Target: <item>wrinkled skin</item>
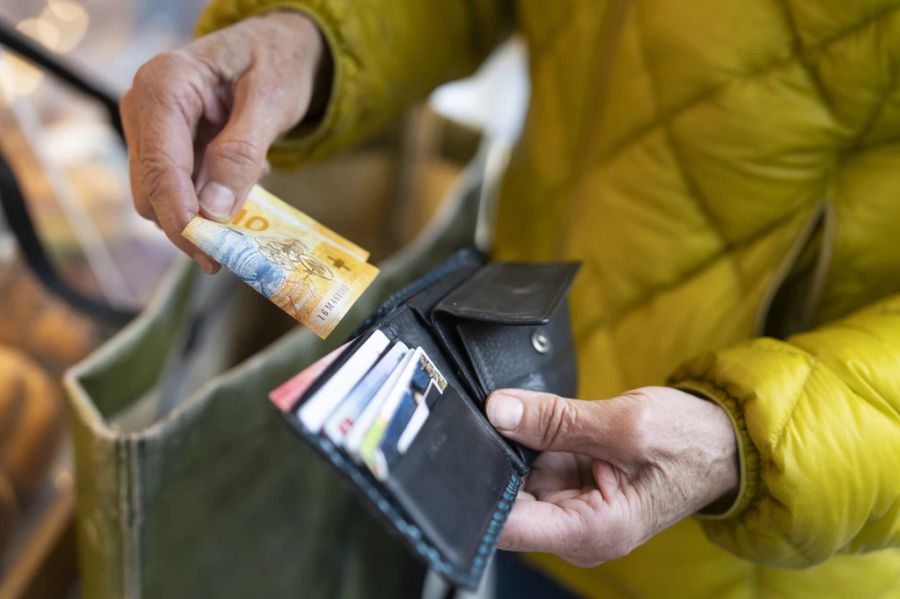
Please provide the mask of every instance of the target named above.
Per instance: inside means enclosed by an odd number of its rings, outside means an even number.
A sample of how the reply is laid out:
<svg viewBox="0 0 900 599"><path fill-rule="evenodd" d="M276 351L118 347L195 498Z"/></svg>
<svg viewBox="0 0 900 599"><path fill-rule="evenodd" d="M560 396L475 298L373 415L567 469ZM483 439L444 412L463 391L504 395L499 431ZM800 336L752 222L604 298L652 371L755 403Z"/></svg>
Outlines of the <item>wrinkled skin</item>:
<svg viewBox="0 0 900 599"><path fill-rule="evenodd" d="M279 11L249 19L196 40L178 50L158 55L140 68L120 105L129 153L130 177L135 207L141 215L156 222L175 245L192 257L206 272L215 272L219 266L179 234L189 220L198 214L219 221L226 221L239 209L250 188L268 168L266 154L273 141L301 121L309 109L323 57L324 43L315 25L303 15L288 11Z"/></svg>
<svg viewBox="0 0 900 599"><path fill-rule="evenodd" d="M715 404L672 388L646 387L606 401L583 401L561 398L555 395L517 390L499 390L490 396L486 414L501 434L531 448L544 451L535 462L501 535L499 547L509 550L553 553L580 567L591 567L626 555L659 532L712 503L736 493L738 482L737 445L733 427L726 413Z"/></svg>

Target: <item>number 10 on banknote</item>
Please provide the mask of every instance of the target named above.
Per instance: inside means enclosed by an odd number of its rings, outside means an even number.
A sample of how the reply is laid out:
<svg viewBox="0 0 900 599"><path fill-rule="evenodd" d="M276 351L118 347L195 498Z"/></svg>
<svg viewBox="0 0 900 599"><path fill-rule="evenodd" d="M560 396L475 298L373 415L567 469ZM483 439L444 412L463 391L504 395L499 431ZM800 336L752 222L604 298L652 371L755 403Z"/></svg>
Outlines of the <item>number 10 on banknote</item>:
<svg viewBox="0 0 900 599"><path fill-rule="evenodd" d="M330 230L260 187L255 185L243 206L229 223L220 223L197 216L183 230L182 235L212 258L233 272L246 283L324 339L337 325L380 271L368 262L368 252Z"/></svg>

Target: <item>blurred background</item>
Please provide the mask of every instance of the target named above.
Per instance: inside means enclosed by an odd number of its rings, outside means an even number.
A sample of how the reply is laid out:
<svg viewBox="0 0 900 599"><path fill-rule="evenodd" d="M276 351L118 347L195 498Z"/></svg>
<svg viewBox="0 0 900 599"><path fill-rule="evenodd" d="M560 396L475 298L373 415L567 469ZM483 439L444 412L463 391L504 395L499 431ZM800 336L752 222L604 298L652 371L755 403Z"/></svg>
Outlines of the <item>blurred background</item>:
<svg viewBox="0 0 900 599"><path fill-rule="evenodd" d="M125 314L141 310L177 257L162 233L132 212L125 151L103 105L0 45L0 155L11 172L53 270L78 294ZM97 318L48 290L22 251L8 212L0 217L0 598L79 596L74 531L76 488L61 381L62 373L115 333L122 323ZM523 51L514 41L499 51L475 80L441 87L426 103L411 110L398 127L352 153L290 173L275 172L262 183L273 192L370 251L377 262L406 244L428 223L464 167L481 151L485 164L496 166L518 132L527 99ZM187 43L205 0L4 0L0 5L0 25L6 31L48 51L90 85L116 99L127 88L137 67L157 53ZM511 92L497 106L498 87Z"/></svg>
<svg viewBox="0 0 900 599"><path fill-rule="evenodd" d="M74 535L75 492L72 456L60 378L64 370L95 348L117 329L74 309L51 292L33 275L5 219L0 218L0 598L77 596L77 560ZM125 152L101 105L0 46L0 150L19 185L40 238L61 277L80 292L123 310L140 310L175 256L155 227L137 217L131 209ZM127 87L136 68L154 54L185 42L203 3L189 0L5 0L0 5L0 25L49 50L91 83L117 97Z"/></svg>

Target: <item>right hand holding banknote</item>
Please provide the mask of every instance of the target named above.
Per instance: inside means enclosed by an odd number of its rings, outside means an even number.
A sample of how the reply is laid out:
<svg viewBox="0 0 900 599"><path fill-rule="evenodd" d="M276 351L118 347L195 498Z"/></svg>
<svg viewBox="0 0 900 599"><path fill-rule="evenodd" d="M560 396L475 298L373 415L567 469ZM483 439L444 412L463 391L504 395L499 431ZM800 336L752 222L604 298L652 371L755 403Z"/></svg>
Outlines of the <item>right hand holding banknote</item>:
<svg viewBox="0 0 900 599"><path fill-rule="evenodd" d="M244 21L193 41L181 49L156 56L137 71L132 87L121 100L121 112L129 153L130 176L135 206L140 215L156 222L174 244L192 257L208 274L218 270L218 265L180 233L196 214L216 221L227 222L240 208L251 188L267 168L266 154L273 141L299 123L310 110L317 78L323 62L324 43L313 22L298 12L278 11Z"/></svg>

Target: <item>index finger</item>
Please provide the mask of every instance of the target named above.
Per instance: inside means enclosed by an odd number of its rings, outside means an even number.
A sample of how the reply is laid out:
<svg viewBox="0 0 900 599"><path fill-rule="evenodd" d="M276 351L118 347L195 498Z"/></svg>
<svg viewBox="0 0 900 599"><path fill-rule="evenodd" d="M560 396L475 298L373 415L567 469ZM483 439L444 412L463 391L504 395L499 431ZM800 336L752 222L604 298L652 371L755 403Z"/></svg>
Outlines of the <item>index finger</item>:
<svg viewBox="0 0 900 599"><path fill-rule="evenodd" d="M194 166L194 132L203 113L203 100L193 91L197 87L188 84L183 59L161 55L143 67L136 78L134 92L137 116L141 122L136 143L137 151L130 156L132 172L136 178L134 187L137 201L149 204L155 213L158 222L172 243L192 257L208 272L214 271L215 263L195 246L181 236L181 231L198 212L198 201L192 178Z"/></svg>

